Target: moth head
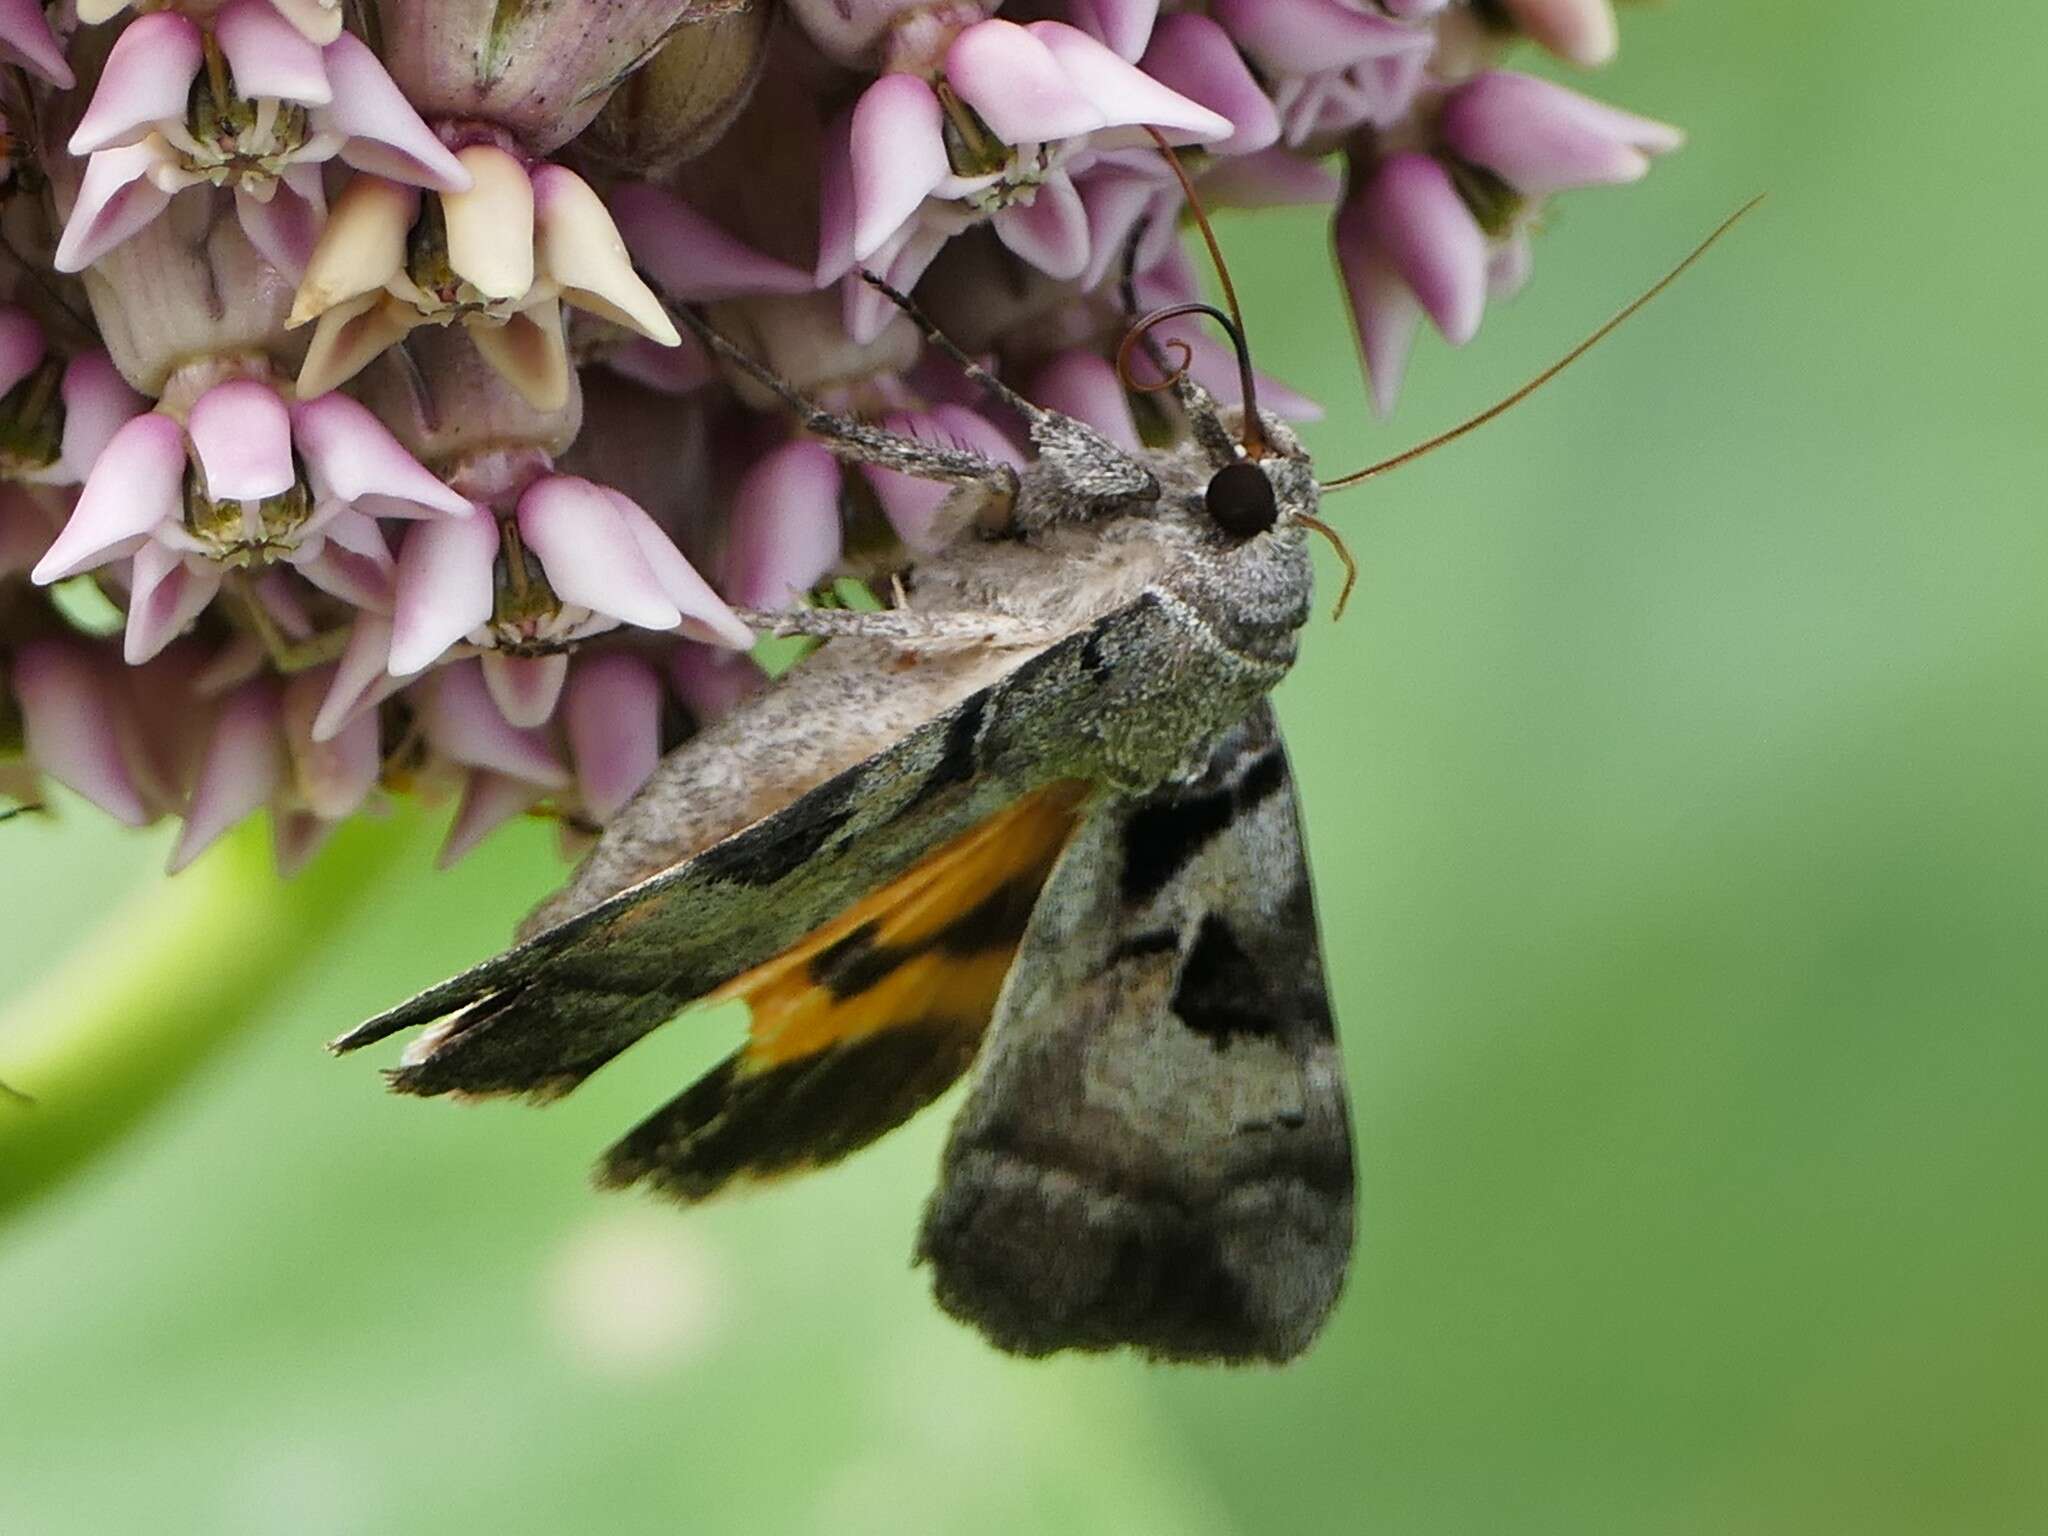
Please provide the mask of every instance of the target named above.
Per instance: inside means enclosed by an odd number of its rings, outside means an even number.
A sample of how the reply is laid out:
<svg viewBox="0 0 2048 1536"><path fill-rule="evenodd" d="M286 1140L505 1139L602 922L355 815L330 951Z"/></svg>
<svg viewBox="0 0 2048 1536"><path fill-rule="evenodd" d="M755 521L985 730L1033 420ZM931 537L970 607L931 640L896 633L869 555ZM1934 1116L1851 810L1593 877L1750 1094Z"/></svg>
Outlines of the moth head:
<svg viewBox="0 0 2048 1536"><path fill-rule="evenodd" d="M1320 492L1305 449L1287 425L1259 410L1256 379L1233 297L1231 313L1197 301L1169 306L1138 319L1122 338L1117 357L1118 373L1127 387L1144 393L1172 389L1189 426L1194 448L1206 461L1207 477L1200 494L1201 517L1225 545L1242 545L1294 523L1329 538L1345 565L1348 578L1337 607L1340 614L1356 577L1356 566L1340 538L1316 516ZM1185 342L1169 337L1162 344L1153 340L1152 329L1166 321L1196 314L1212 320L1229 335L1237 357L1243 406L1228 415L1188 373L1191 351ZM1142 347L1162 377L1144 381L1134 374L1134 355ZM1169 364L1164 348L1177 354Z"/></svg>

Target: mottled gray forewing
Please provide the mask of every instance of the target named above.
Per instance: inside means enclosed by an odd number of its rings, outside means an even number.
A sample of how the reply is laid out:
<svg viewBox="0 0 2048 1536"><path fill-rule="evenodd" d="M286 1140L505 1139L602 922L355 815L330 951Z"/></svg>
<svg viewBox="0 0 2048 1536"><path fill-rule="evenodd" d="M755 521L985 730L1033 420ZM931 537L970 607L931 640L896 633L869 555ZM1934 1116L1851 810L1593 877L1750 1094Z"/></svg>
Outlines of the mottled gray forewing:
<svg viewBox="0 0 2048 1536"><path fill-rule="evenodd" d="M920 1241L941 1304L1005 1349L1030 1355L1128 1345L1163 1359L1286 1360L1307 1347L1339 1295L1352 1246L1354 1189L1348 1114L1293 789L1269 708L1264 705L1217 741L1204 772L1143 797L1111 801L1083 827L1046 886L998 1008L968 1102L956 1122Z"/></svg>
<svg viewBox="0 0 2048 1536"><path fill-rule="evenodd" d="M1157 667L1133 662L1104 681L1105 657L1150 656L1144 647L1174 643L1157 602L1146 599L1114 611L1041 652L891 746L732 837L368 1021L334 1043L337 1050L353 1050L410 1027L436 1025L410 1049L392 1084L404 1092L553 1095L565 1091L693 1001L769 958L901 873L927 852L1051 779L1090 776L1100 755L1094 718L1113 680L1142 679Z"/></svg>

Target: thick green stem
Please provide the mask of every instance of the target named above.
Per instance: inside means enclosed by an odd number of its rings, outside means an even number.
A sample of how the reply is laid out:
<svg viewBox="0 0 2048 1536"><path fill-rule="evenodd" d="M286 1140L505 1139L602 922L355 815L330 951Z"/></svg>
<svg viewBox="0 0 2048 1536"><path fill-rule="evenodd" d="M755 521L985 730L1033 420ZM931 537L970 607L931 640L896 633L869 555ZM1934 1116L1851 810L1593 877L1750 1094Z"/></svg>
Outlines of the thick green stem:
<svg viewBox="0 0 2048 1536"><path fill-rule="evenodd" d="M248 824L188 871L140 890L0 1019L0 1076L15 1093L0 1096L0 1220L52 1189L130 1130L251 1021L323 951L332 932L378 884L409 840L407 818L350 826L300 878L283 882L271 870L266 828Z"/></svg>

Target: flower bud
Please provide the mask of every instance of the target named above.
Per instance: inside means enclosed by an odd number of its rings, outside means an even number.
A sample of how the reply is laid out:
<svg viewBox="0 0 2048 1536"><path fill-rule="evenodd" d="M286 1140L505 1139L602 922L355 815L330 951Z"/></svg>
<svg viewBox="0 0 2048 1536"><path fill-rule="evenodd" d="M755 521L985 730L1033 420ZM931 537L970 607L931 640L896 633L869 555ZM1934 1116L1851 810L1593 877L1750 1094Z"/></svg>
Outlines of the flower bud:
<svg viewBox="0 0 2048 1536"><path fill-rule="evenodd" d="M510 131L533 154L546 154L577 136L601 111L613 92L673 31L731 13L734 0L609 0L601 8L575 4L506 5L496 0L376 0L384 61L409 100L430 119L481 119Z"/></svg>
<svg viewBox="0 0 2048 1536"><path fill-rule="evenodd" d="M656 172L697 156L716 142L747 104L767 64L773 11L766 0L682 27L611 96L580 142L595 158L634 174Z"/></svg>

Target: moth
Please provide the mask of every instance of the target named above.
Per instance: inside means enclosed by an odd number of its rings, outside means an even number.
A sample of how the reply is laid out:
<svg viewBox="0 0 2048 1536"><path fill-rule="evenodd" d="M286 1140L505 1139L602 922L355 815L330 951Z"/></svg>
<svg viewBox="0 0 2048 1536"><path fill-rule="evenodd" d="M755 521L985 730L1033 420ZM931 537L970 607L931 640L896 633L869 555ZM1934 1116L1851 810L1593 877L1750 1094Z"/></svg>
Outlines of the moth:
<svg viewBox="0 0 2048 1536"><path fill-rule="evenodd" d="M1319 483L1296 435L1256 407L1240 322L1206 306L1176 306L1134 326L1125 353L1155 321L1201 308L1230 330L1244 368L1246 408L1227 412L1181 371L1169 375L1187 431L1174 445L1130 454L1083 423L1025 401L947 342L906 297L890 292L937 344L1025 421L1035 455L1022 470L822 412L692 313L679 314L715 352L783 398L838 455L947 482L956 540L914 566L903 602L883 612L812 609L751 616L762 626L827 640L789 673L674 751L507 951L363 1024L333 1044L345 1052L423 1025L390 1078L406 1094L560 1096L689 1005L743 998L751 1016L746 1043L619 1140L601 1160L601 1184L646 1186L685 1202L834 1162L892 1129L970 1074L916 1247L941 1307L1020 1355L1127 1347L1165 1361L1286 1362L1309 1347L1341 1293L1355 1234L1352 1137L1294 784L1266 696L1293 664L1313 593L1306 534L1318 528Z"/></svg>

